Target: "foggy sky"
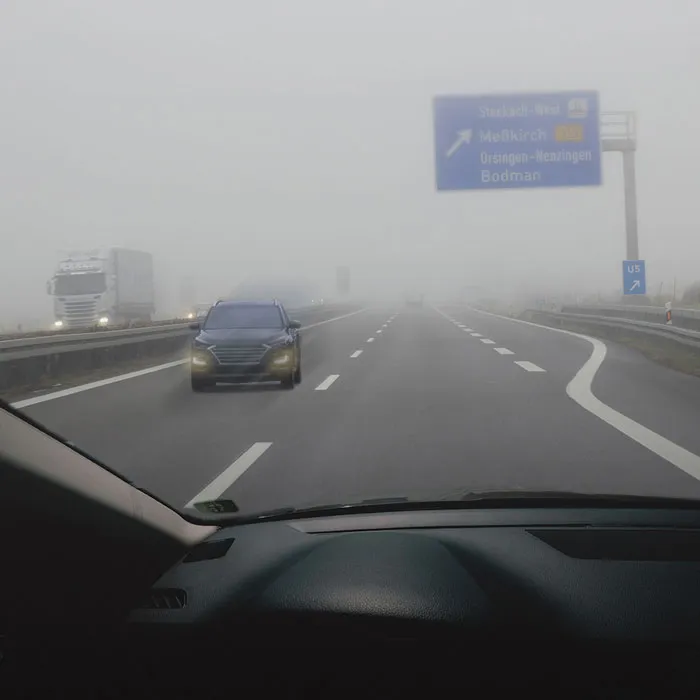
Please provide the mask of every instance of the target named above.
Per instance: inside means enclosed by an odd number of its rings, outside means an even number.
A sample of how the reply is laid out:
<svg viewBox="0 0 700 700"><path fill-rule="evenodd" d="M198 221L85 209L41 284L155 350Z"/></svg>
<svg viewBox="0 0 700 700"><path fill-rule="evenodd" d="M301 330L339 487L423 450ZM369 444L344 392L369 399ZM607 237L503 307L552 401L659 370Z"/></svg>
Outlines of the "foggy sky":
<svg viewBox="0 0 700 700"><path fill-rule="evenodd" d="M231 0L4 0L0 5L0 223L2 234L0 319L46 316L51 310L44 288L62 249L111 245L129 246L153 252L164 298L182 274L198 274L203 296L224 293L241 278L260 269L298 269L331 281L334 265L350 264L356 286L372 289L402 285L407 277L425 275L496 287L525 284L542 289L615 290L625 252L623 191L620 154L604 154L604 186L575 190L439 193L435 191L431 100L437 94L599 89L603 110L636 110L640 127L637 165L640 254L647 260L650 291L677 278L680 285L700 278L700 243L697 208L700 148L696 135L700 106L700 4L695 0L613 0L566 3L554 0L350 0L263 0L254 3Z"/></svg>

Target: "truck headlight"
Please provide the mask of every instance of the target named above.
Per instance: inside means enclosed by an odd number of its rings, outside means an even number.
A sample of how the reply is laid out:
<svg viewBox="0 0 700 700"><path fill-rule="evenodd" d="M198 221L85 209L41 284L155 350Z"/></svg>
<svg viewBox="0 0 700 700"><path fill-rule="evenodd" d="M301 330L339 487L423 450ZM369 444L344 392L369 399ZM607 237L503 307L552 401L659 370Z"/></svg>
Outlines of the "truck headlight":
<svg viewBox="0 0 700 700"><path fill-rule="evenodd" d="M109 319L107 316L103 316L98 319L99 326L100 325L106 325L109 323Z"/></svg>
<svg viewBox="0 0 700 700"><path fill-rule="evenodd" d="M56 328L61 328L63 325L63 321L61 320L56 320L55 322L54 320L53 327Z"/></svg>

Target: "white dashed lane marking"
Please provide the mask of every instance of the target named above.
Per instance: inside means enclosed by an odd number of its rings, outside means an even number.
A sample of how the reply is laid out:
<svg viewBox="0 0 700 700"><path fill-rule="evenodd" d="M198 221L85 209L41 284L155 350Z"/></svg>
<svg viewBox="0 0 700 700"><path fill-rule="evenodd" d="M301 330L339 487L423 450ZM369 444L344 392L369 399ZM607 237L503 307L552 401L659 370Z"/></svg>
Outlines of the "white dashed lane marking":
<svg viewBox="0 0 700 700"><path fill-rule="evenodd" d="M471 336L476 337L482 337L482 334L474 332L473 333L472 331Z"/></svg>
<svg viewBox="0 0 700 700"><path fill-rule="evenodd" d="M353 359L359 357L362 353L364 351L360 350L356 350L358 351L353 352L350 357L351 358Z"/></svg>
<svg viewBox="0 0 700 700"><path fill-rule="evenodd" d="M374 337L369 337L371 338L368 338L366 342L370 343L375 341Z"/></svg>
<svg viewBox="0 0 700 700"><path fill-rule="evenodd" d="M503 347L497 347L493 349L498 353L502 355L514 355L513 351Z"/></svg>
<svg viewBox="0 0 700 700"><path fill-rule="evenodd" d="M529 372L544 372L547 371L531 362L525 361L514 361L514 363Z"/></svg>
<svg viewBox="0 0 700 700"><path fill-rule="evenodd" d="M495 343L495 341L486 338L482 338L481 341L481 342L485 344L494 345Z"/></svg>
<svg viewBox="0 0 700 700"><path fill-rule="evenodd" d="M315 390L318 391L325 391L339 378L339 374L333 374L328 376L325 380L318 385Z"/></svg>
<svg viewBox="0 0 700 700"><path fill-rule="evenodd" d="M185 507L190 508L199 502L204 501L216 500L265 452L271 447L272 442L256 442L247 450L242 454L228 467L188 503Z"/></svg>

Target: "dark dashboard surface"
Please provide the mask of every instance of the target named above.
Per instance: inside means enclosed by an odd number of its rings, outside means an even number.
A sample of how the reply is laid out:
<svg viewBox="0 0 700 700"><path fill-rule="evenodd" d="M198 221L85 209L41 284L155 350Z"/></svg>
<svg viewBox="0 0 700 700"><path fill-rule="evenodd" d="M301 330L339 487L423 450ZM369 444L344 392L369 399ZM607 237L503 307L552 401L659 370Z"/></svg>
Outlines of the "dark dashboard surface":
<svg viewBox="0 0 700 700"><path fill-rule="evenodd" d="M279 624L281 635L288 631L287 619L322 619L323 640L332 644L334 628L346 639L349 625L359 625L365 632L400 625L415 635L457 633L465 639L510 638L621 642L700 642L700 516L690 510L592 509L512 509L357 515L252 524L225 528L197 547L157 583L143 607L132 612L131 623L137 626L240 625L255 618L256 624Z"/></svg>
<svg viewBox="0 0 700 700"><path fill-rule="evenodd" d="M71 631L40 637L30 654L14 654L12 677L23 682L88 685L92 697L131 697L148 689L186 697L231 697L242 690L324 698L347 691L404 693L532 691L558 697L698 697L700 686L700 513L693 510L646 508L524 508L520 507L321 516L225 527L191 550L146 593L117 629L99 629L97 638L84 636L79 652L71 646Z"/></svg>

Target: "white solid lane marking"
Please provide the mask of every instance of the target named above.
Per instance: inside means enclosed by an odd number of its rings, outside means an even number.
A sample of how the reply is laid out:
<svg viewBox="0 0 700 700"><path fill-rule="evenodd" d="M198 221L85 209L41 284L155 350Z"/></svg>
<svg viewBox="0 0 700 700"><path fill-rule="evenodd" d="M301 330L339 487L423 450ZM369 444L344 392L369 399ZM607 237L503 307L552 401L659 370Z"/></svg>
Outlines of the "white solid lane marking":
<svg viewBox="0 0 700 700"><path fill-rule="evenodd" d="M189 363L190 359L186 359L167 363L128 373L70 388L35 397L18 401L11 405L15 408L20 409L51 400L61 398L92 389L123 381Z"/></svg>
<svg viewBox="0 0 700 700"><path fill-rule="evenodd" d="M351 317L365 311L363 307L362 309L353 312L321 321L310 324L306 326L302 326L300 330L305 330L316 327L320 326L339 320Z"/></svg>
<svg viewBox="0 0 700 700"><path fill-rule="evenodd" d="M359 357L362 353L364 351L360 350L358 350L351 354L350 358L354 359L355 358Z"/></svg>
<svg viewBox="0 0 700 700"><path fill-rule="evenodd" d="M270 442L256 442L188 503L185 507L190 509L197 503L203 501L216 500L273 444Z"/></svg>
<svg viewBox="0 0 700 700"><path fill-rule="evenodd" d="M502 355L514 355L513 351L503 347L497 347L493 349L498 353Z"/></svg>
<svg viewBox="0 0 700 700"><path fill-rule="evenodd" d="M529 372L545 372L547 371L532 362L526 361L514 361L514 363Z"/></svg>
<svg viewBox="0 0 700 700"><path fill-rule="evenodd" d="M561 333L586 340L593 346L593 352L566 387L566 394L579 405L615 429L696 479L700 480L700 457L640 424L599 400L592 392L592 383L606 356L607 348L603 342L595 338L563 329L553 328L518 319L510 318L475 309L479 313L553 332Z"/></svg>
<svg viewBox="0 0 700 700"><path fill-rule="evenodd" d="M371 338L368 338L366 342L370 343L375 341L374 337L369 337Z"/></svg>
<svg viewBox="0 0 700 700"><path fill-rule="evenodd" d="M153 373L189 363L190 359L183 359L150 367L140 370L123 374L70 388L18 401L10 405L15 408L20 409L51 400L57 399L104 386ZM359 310L304 326L299 330L305 330L350 317L365 311L365 308Z"/></svg>
<svg viewBox="0 0 700 700"><path fill-rule="evenodd" d="M471 336L476 337L482 337L482 334L476 332L472 332L471 335Z"/></svg>
<svg viewBox="0 0 700 700"><path fill-rule="evenodd" d="M490 339L482 338L481 341L482 343L491 345L495 345L495 341L494 341Z"/></svg>
<svg viewBox="0 0 700 700"><path fill-rule="evenodd" d="M457 321L456 321L450 317L445 313L438 308L434 306L431 306L431 308L447 320L453 323L457 323Z"/></svg>
<svg viewBox="0 0 700 700"><path fill-rule="evenodd" d="M316 387L315 391L325 391L339 378L339 374L332 374L327 377L323 382Z"/></svg>

